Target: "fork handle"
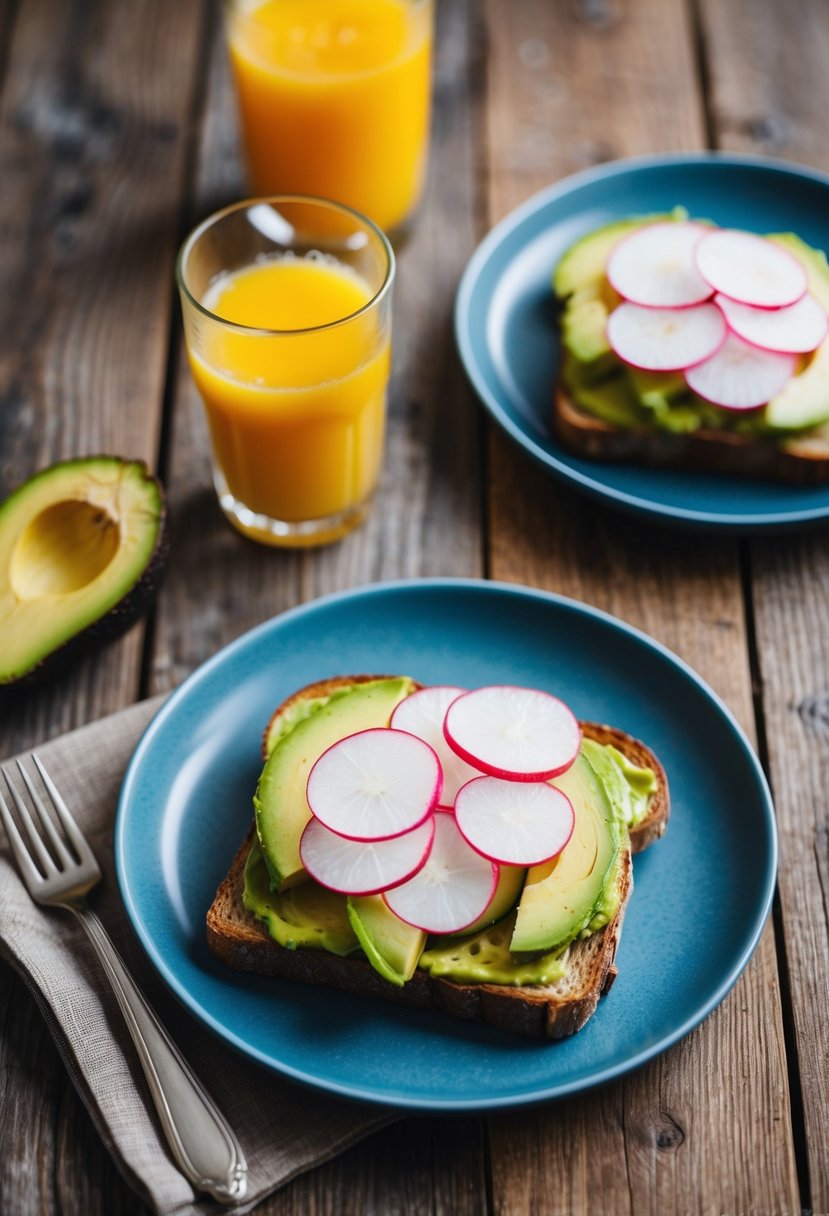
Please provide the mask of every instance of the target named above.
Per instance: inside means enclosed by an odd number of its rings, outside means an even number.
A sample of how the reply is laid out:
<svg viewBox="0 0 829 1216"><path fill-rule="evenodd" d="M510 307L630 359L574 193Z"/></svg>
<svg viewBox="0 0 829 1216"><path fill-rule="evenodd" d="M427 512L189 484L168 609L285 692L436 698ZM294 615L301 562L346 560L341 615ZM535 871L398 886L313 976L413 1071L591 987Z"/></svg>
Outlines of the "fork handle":
<svg viewBox="0 0 829 1216"><path fill-rule="evenodd" d="M239 1142L225 1119L194 1074L132 978L99 919L89 909L72 906L72 910L83 925L104 967L137 1050L166 1139L178 1166L198 1191L210 1194L222 1204L238 1203L246 1193L247 1165Z"/></svg>

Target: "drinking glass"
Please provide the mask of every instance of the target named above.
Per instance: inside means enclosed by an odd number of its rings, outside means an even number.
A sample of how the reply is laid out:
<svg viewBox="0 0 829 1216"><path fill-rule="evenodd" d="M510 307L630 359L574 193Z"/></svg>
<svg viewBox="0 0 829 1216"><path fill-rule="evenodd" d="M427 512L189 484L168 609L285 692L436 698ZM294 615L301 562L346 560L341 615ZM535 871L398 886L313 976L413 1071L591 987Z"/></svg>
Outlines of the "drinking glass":
<svg viewBox="0 0 829 1216"><path fill-rule="evenodd" d="M257 194L296 192L331 198L361 210L391 235L400 235L411 218L423 186L428 152L433 15L433 0L227 0L227 36L252 190Z"/></svg>
<svg viewBox="0 0 829 1216"><path fill-rule="evenodd" d="M212 443L214 481L221 507L236 528L255 539L272 545L303 546L327 543L344 535L365 517L381 470L391 349L391 294L395 260L388 240L375 224L350 208L326 200L286 195L240 202L207 218L185 239L176 268L189 364L204 405Z"/></svg>

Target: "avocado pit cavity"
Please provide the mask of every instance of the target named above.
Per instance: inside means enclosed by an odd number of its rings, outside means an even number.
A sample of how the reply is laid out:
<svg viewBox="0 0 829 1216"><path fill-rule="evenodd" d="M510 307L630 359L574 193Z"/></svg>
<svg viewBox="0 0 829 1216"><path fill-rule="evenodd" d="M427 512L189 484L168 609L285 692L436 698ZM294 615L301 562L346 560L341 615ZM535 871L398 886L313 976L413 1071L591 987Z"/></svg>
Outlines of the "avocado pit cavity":
<svg viewBox="0 0 829 1216"><path fill-rule="evenodd" d="M104 455L65 461L44 469L17 488L0 506L0 686L42 675L76 655L123 633L148 605L160 579L166 550L164 492L143 463Z"/></svg>
<svg viewBox="0 0 829 1216"><path fill-rule="evenodd" d="M26 526L13 550L10 568L10 580L13 592L20 601L67 595L85 587L102 574L114 559L119 545L119 525L102 507L81 500L68 500L53 504L38 515Z"/></svg>

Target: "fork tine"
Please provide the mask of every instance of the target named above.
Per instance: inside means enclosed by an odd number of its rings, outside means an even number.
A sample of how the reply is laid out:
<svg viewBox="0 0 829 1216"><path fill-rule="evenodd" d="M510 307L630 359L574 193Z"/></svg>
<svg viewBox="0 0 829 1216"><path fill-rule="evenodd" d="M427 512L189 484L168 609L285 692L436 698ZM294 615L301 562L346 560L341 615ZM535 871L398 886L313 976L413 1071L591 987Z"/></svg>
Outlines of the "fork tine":
<svg viewBox="0 0 829 1216"><path fill-rule="evenodd" d="M98 869L97 861L91 848L86 838L81 831L58 790L36 753L31 753L31 758L38 771L49 794L56 814L59 819L68 838L73 846L80 861L88 865L93 865Z"/></svg>
<svg viewBox="0 0 829 1216"><path fill-rule="evenodd" d="M17 765L33 804L40 817L40 825L47 837L61 866L65 868L75 863L64 842L59 835L28 773L18 759Z"/></svg>
<svg viewBox="0 0 829 1216"><path fill-rule="evenodd" d="M42 876L37 869L14 821L2 794L0 794L0 816L17 863L27 886L31 888L31 884L38 884L43 881Z"/></svg>
<svg viewBox="0 0 829 1216"><path fill-rule="evenodd" d="M29 854L34 850L44 875L48 877L56 874L57 870L54 862L48 853L38 832L31 814L20 794L9 778L7 773L3 771L5 782L18 813L30 843ZM21 836L20 838L20 844L24 844Z"/></svg>

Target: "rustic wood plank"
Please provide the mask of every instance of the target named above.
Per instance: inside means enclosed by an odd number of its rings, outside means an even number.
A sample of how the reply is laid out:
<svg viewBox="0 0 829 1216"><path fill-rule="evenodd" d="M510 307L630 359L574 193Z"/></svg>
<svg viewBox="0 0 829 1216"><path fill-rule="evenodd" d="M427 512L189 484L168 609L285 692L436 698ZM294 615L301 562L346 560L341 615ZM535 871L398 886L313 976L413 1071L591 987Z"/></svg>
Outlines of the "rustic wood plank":
<svg viewBox="0 0 829 1216"><path fill-rule="evenodd" d="M4 493L32 471L62 457L107 451L155 462L165 378L171 296L170 268L177 227L202 21L203 0L177 5L147 0L141 5L39 3L21 6L14 30L0 112L0 161L3 165L3 189L0 195L0 277L5 285L0 302L0 481ZM129 703L137 695L143 633L139 625L125 639L42 691L5 697L0 705L0 753L6 754Z"/></svg>
<svg viewBox="0 0 829 1216"><path fill-rule="evenodd" d="M430 186L415 229L399 256L394 319L395 351L385 472L371 518L362 529L330 549L307 553L273 551L244 540L221 518L210 483L208 440L200 404L182 355L175 390L168 479L175 528L169 578L162 593L148 671L150 692L174 687L194 666L242 631L282 610L317 595L375 579L433 574L475 575L481 572L480 425L476 407L455 359L451 328L452 297L459 273L480 232L477 192L483 41L473 1L440 8L435 85L436 105ZM423 1122L393 1126L376 1138L291 1184L257 1209L263 1213L353 1216L424 1212L476 1216L486 1208L481 1121ZM244 192L232 91L220 34L217 29L191 217L194 221Z"/></svg>
<svg viewBox="0 0 829 1216"><path fill-rule="evenodd" d="M10 30L8 15L18 8L12 36L2 49L6 72L0 108L0 154L4 187L0 195L0 326L0 482L2 495L32 471L64 456L108 451L155 461L164 391L171 296L170 268L178 225L203 17L203 0L173 6L154 0L135 5L41 3L1 6L0 34ZM5 1147L0 1166L0 1209L31 1213L143 1210L129 1191L118 1201L112 1163L68 1079L32 1000L3 964L0 982L4 996L2 1041L4 1090L0 1131ZM40 690L6 694L0 702L0 754L8 754L131 702L138 695L144 628L138 627L119 643Z"/></svg>
<svg viewBox="0 0 829 1216"><path fill-rule="evenodd" d="M804 1168L809 1187L803 1205L817 1212L829 1209L829 1143L825 1132L829 1118L829 1032L823 1012L829 1002L829 851L829 812L826 800L826 777L829 760L829 645L826 628L829 559L824 534L751 542L750 567L755 612L757 661L762 688L765 735L781 837L779 891L806 1144ZM829 12L820 0L804 0L792 11L766 0L720 5L704 0L701 7L710 86L712 123L718 145L724 149L768 153L829 171L829 153L825 139L827 98L826 65L829 54Z"/></svg>
<svg viewBox="0 0 829 1216"><path fill-rule="evenodd" d="M256 1209L263 1216L423 1216L482 1216L486 1209L482 1130L478 1119L443 1121L417 1118L400 1125L392 1125L320 1169L307 1174Z"/></svg>
<svg viewBox="0 0 829 1216"><path fill-rule="evenodd" d="M491 1121L494 1211L505 1213L774 1212L799 1210L773 937L770 928L736 991L706 1024L666 1055L619 1085L552 1108ZM592 160L669 148L694 148L703 142L703 112L695 77L692 28L681 0L551 6L540 1L509 10L492 0L487 5L489 28L489 204L492 223L534 190ZM689 660L725 698L750 733L754 724L737 546L729 540L675 536L610 514L558 487L497 435L491 436L491 574L549 588L606 608L650 632ZM744 1061L739 1077L733 1071L736 1060Z"/></svg>
<svg viewBox="0 0 829 1216"><path fill-rule="evenodd" d="M149 687L156 692L175 686L190 669L243 630L294 604L334 590L379 579L438 574L473 575L481 572L479 423L476 409L455 358L451 325L452 298L459 273L478 235L476 186L477 108L482 96L481 45L474 5L464 2L440 9L436 64L434 137L429 190L413 233L399 253L394 310L394 361L385 470L370 519L362 528L332 548L306 553L270 550L241 539L223 519L214 500L209 471L209 444L200 404L182 356L177 383L169 478L175 530L168 582L161 596ZM223 49L218 43L214 56L193 218L199 218L244 191L233 96Z"/></svg>

